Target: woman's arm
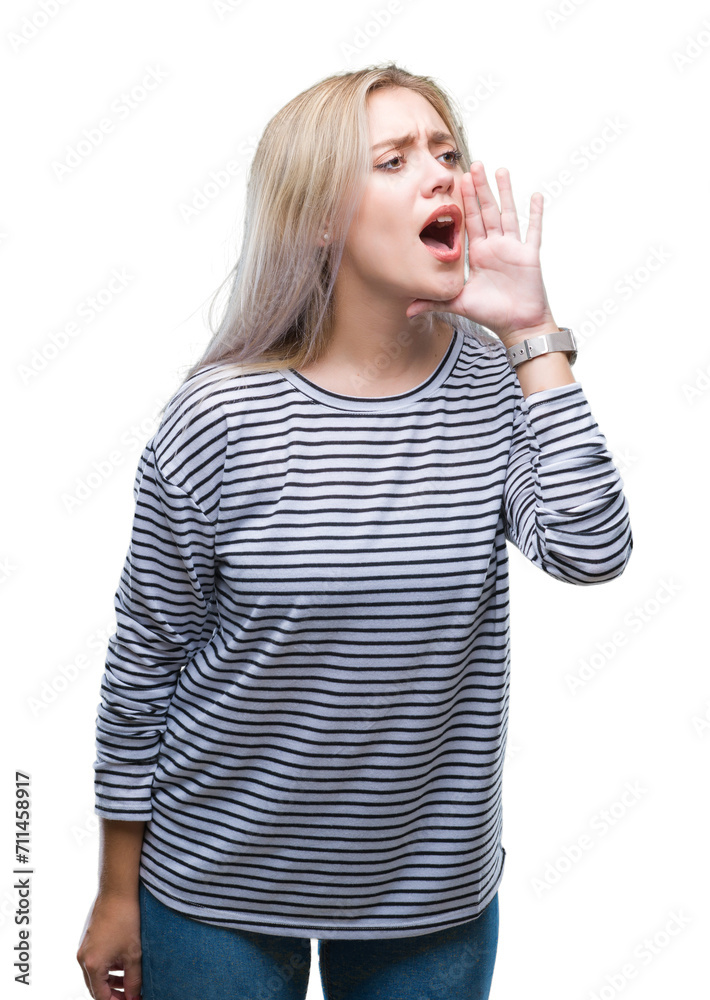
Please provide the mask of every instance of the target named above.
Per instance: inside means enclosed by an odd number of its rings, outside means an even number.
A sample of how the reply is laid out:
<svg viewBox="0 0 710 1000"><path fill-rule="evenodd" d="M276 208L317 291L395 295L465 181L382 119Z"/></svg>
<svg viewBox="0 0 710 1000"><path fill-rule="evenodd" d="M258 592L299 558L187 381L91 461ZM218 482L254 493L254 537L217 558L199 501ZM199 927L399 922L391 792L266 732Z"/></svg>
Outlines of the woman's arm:
<svg viewBox="0 0 710 1000"><path fill-rule="evenodd" d="M144 821L125 821L100 818L99 895L137 897L138 893L140 858L145 826Z"/></svg>
<svg viewBox="0 0 710 1000"><path fill-rule="evenodd" d="M134 483L135 510L128 551L115 596L116 631L109 639L97 717L95 774L96 812L101 822L99 887L85 925L77 956L92 996L98 1000L128 1000L139 995L141 983L139 872L145 825L152 816L152 791L171 700L184 665L211 639L218 621L215 600L215 533L223 469L219 457L226 452L228 422L207 387L194 388L176 394L169 403L159 429L143 448ZM208 472L204 469L207 450L212 458ZM123 969L123 976L109 976L109 971Z"/></svg>
<svg viewBox="0 0 710 1000"><path fill-rule="evenodd" d="M596 584L620 576L629 560L633 546L628 504L623 491L623 483L603 435L592 414L580 382L538 389L525 397L525 389L518 385L511 446L505 480L504 503L507 537L535 564L554 577L575 584ZM520 366L544 360L545 356Z"/></svg>
<svg viewBox="0 0 710 1000"><path fill-rule="evenodd" d="M154 438L146 445L140 461L134 489L136 505L129 547L115 597L116 631L109 639L96 725L95 795L97 815L122 822L145 822L151 818L152 789L170 705L183 667L210 639L215 629L215 522L209 520L189 491L165 478L158 464L156 445L166 452L171 447ZM183 477L203 459L174 447L174 461L181 462ZM190 431L200 444L193 422Z"/></svg>
<svg viewBox="0 0 710 1000"><path fill-rule="evenodd" d="M134 1000L139 1000L141 987L141 955L139 891L139 869L145 822L100 819L100 836L99 889L88 915L77 955L90 995L98 1000ZM108 975L113 970L121 970L123 975ZM125 993L116 992L120 987Z"/></svg>

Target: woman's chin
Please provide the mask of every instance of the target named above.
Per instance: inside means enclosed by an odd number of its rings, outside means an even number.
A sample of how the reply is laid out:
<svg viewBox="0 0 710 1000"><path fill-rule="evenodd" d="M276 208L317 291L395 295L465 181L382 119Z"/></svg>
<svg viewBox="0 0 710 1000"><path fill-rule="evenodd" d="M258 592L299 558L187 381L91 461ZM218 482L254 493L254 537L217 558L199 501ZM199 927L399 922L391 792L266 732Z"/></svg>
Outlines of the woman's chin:
<svg viewBox="0 0 710 1000"><path fill-rule="evenodd" d="M443 278L430 284L426 287L422 286L416 298L429 300L437 302L445 303L455 298L459 295L464 286L465 281L452 276L449 278Z"/></svg>

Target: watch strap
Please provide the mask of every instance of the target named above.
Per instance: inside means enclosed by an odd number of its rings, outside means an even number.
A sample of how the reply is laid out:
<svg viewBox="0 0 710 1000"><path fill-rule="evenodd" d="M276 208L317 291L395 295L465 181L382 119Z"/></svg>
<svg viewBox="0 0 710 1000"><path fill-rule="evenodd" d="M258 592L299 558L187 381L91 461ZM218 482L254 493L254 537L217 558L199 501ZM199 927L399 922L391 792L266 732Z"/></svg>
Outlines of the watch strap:
<svg viewBox="0 0 710 1000"><path fill-rule="evenodd" d="M561 328L557 331L527 339L506 350L506 357L513 368L525 361L550 352L561 351L567 353L570 366L574 364L577 356L577 345L572 330L568 328Z"/></svg>

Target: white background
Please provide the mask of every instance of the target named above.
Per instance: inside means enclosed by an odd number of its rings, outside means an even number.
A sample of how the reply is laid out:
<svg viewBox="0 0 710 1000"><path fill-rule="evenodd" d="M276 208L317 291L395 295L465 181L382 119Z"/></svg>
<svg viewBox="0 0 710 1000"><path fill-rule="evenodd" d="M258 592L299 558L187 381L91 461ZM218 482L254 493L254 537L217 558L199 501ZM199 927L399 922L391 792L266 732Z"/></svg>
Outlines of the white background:
<svg viewBox="0 0 710 1000"><path fill-rule="evenodd" d="M241 233L245 178L255 144L271 115L299 92L329 74L391 60L441 81L463 108L472 158L482 159L489 177L507 165L524 231L532 192L544 192L542 267L553 315L583 340L575 371L621 471L631 511L635 548L623 577L598 587L576 587L548 577L511 548L513 647L511 715L504 787L506 868L500 896L501 928L491 1000L533 996L554 1000L648 1000L707 996L708 800L710 685L707 669L707 501L704 495L710 393L707 116L710 73L710 6L678 0L661 11L638 0L545 3L404 0L372 3L230 3L118 0L46 3L5 2L0 17L2 128L0 243L3 294L2 420L6 453L1 571L6 704L0 833L0 978L5 996L87 997L75 952L96 884L98 838L93 806L94 723L106 641L114 627L113 598L128 544L136 466L159 409L209 339L205 307L234 262ZM14 983L14 769L32 774L33 974L31 988ZM55 168L105 116L114 129L61 177ZM165 77L124 116L120 99L150 73ZM208 182L232 160L237 172L223 189ZM321 997L314 942L309 1000ZM114 271L125 274L122 290L105 293ZM86 311L94 295L105 301L99 314ZM202 205L186 220L185 210L202 192Z"/></svg>

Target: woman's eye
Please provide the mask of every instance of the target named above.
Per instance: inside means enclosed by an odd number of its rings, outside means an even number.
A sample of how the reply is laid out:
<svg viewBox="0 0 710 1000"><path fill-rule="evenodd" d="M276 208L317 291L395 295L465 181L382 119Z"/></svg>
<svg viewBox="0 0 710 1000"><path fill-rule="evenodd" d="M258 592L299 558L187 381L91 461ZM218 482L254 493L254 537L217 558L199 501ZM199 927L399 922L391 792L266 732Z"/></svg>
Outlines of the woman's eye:
<svg viewBox="0 0 710 1000"><path fill-rule="evenodd" d="M399 167L397 161L403 161L402 154L397 154L396 156L381 164L376 165L376 169L382 170L384 172L391 172L396 171ZM458 150L450 150L438 155L441 157L449 156L448 165L455 165L461 158L463 154Z"/></svg>
<svg viewBox="0 0 710 1000"><path fill-rule="evenodd" d="M396 161L402 159L402 157L398 155L389 160L382 164L377 165L377 168L386 172L391 165L396 164Z"/></svg>

